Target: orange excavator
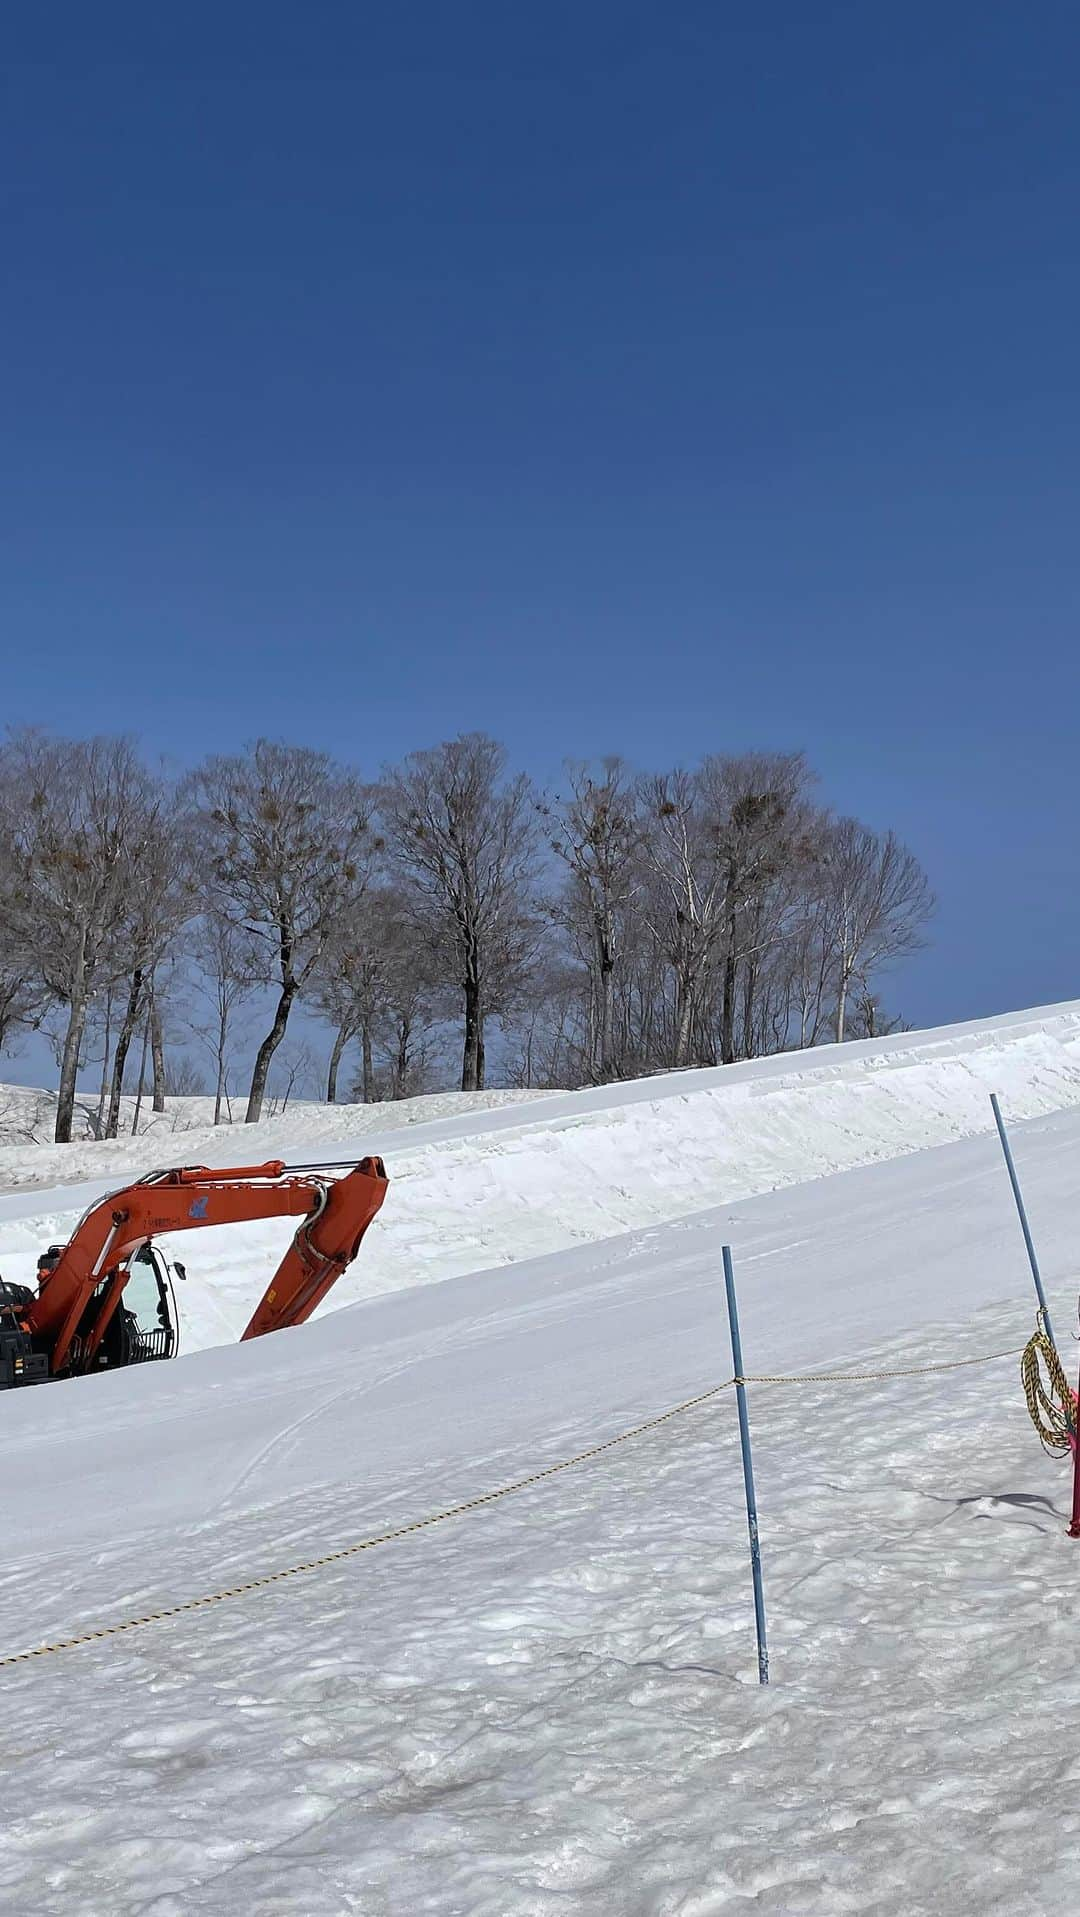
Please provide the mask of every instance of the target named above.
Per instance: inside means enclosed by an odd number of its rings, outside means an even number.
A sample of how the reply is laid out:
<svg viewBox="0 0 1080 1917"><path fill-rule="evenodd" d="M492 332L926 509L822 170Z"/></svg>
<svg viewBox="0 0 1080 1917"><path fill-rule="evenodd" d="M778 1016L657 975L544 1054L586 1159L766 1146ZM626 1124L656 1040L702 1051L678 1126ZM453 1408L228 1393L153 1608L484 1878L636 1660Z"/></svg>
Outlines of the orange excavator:
<svg viewBox="0 0 1080 1917"><path fill-rule="evenodd" d="M300 1216L301 1223L242 1336L246 1340L306 1321L356 1255L364 1233L381 1206L388 1183L382 1160L371 1156L349 1167L287 1166L281 1161L221 1170L193 1166L154 1173L90 1206L66 1246L53 1246L39 1259L37 1289L0 1280L0 1390L172 1357L178 1349L178 1320L172 1279L187 1277L182 1263L168 1263L154 1244L157 1234L283 1216Z"/></svg>

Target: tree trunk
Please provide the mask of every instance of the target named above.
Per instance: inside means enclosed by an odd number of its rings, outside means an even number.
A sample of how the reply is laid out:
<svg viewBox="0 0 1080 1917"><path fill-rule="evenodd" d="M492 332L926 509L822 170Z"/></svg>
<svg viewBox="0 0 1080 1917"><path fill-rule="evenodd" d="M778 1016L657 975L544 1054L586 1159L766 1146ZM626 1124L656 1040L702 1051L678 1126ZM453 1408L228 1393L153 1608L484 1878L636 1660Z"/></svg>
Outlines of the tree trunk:
<svg viewBox="0 0 1080 1917"><path fill-rule="evenodd" d="M725 894L726 937L722 984L720 1047L722 1063L732 1063L735 1058L735 1034L737 963L736 875L733 858L728 860Z"/></svg>
<svg viewBox="0 0 1080 1917"><path fill-rule="evenodd" d="M588 999L586 1012L587 1022L584 1052L586 1064L586 1075L589 1082L597 1082L599 1075L598 1033L599 1029L597 979L594 970L590 967L589 976Z"/></svg>
<svg viewBox="0 0 1080 1917"><path fill-rule="evenodd" d="M757 965L753 959L747 959L744 968L742 1034L741 1048L743 1059L752 1058L755 1049L754 1012L757 983Z"/></svg>
<svg viewBox="0 0 1080 1917"><path fill-rule="evenodd" d="M228 1008L223 1003L219 1012L219 1026L216 1053L216 1073L214 1125L220 1125L222 1103L225 1091L228 1014Z"/></svg>
<svg viewBox="0 0 1080 1917"><path fill-rule="evenodd" d="M846 886L841 895L839 915L840 935L837 969L838 989L835 1033L836 1043L844 1042L848 992L856 958L857 945L851 934L851 913L848 893Z"/></svg>
<svg viewBox="0 0 1080 1917"><path fill-rule="evenodd" d="M365 1014L362 1022L361 1035L362 1069L362 1096L365 1104L373 1102L375 1093L374 1080L372 1025L370 1014Z"/></svg>
<svg viewBox="0 0 1080 1917"><path fill-rule="evenodd" d="M602 937L598 942L599 974L599 1075L602 1082L607 1082L613 1075L614 987L614 958L609 941Z"/></svg>
<svg viewBox="0 0 1080 1917"><path fill-rule="evenodd" d="M327 1103L336 1103L338 1074L341 1058L347 1043L352 1034L350 1028L343 1022L337 1030L329 1062L326 1099Z"/></svg>
<svg viewBox="0 0 1080 1917"><path fill-rule="evenodd" d="M691 979L688 974L676 983L679 988L679 1015L675 1021L675 1066L685 1066L691 1057L691 1028L694 1018L694 994L691 988Z"/></svg>
<svg viewBox="0 0 1080 1917"><path fill-rule="evenodd" d="M55 1142L71 1142L76 1083L88 1008L84 987L80 986L74 994L70 1003L68 1026L64 1042L58 1092L56 1121L54 1135Z"/></svg>
<svg viewBox="0 0 1080 1917"><path fill-rule="evenodd" d="M245 1123L256 1123L261 1118L267 1079L273 1057L285 1034L292 1003L296 993L296 983L290 980L282 987L272 1026L257 1052L253 1070Z"/></svg>
<svg viewBox="0 0 1080 1917"><path fill-rule="evenodd" d="M106 1002L102 1072L99 1090L99 1097L94 1130L97 1140L102 1138L106 1106L109 1089L109 1072L111 1056L111 1036L113 996L111 989L107 995Z"/></svg>
<svg viewBox="0 0 1080 1917"><path fill-rule="evenodd" d="M404 1098L406 1085L408 1081L409 1059L409 1049L411 1034L411 1020L402 1014L399 1018L398 1029L397 1057L395 1068L395 1098Z"/></svg>
<svg viewBox="0 0 1080 1917"><path fill-rule="evenodd" d="M137 1023L142 1000L143 971L140 965L132 973L127 1002L117 1040L105 1137L114 1139L118 1136L123 1080L129 1048Z"/></svg>
<svg viewBox="0 0 1080 1917"><path fill-rule="evenodd" d="M732 1063L735 1057L734 1033L736 990L736 956L733 929L729 933L724 961L721 1014L720 1049L722 1063Z"/></svg>
<svg viewBox="0 0 1080 1917"><path fill-rule="evenodd" d="M163 1113L166 1108L166 1089L163 1032L159 1009L151 986L150 1026L153 1085L153 1109L155 1113Z"/></svg>
<svg viewBox="0 0 1080 1917"><path fill-rule="evenodd" d="M847 999L849 984L849 976L843 968L840 973L836 1017L836 1043L844 1043Z"/></svg>
<svg viewBox="0 0 1080 1917"><path fill-rule="evenodd" d="M151 1021L151 1014L149 1010L143 1028L138 1085L132 1124L132 1137L137 1135L145 1086L146 1065Z"/></svg>
<svg viewBox="0 0 1080 1917"><path fill-rule="evenodd" d="M463 1058L461 1088L464 1092L480 1089L481 1012L479 983L473 975L467 975L464 985L464 996L465 1000Z"/></svg>

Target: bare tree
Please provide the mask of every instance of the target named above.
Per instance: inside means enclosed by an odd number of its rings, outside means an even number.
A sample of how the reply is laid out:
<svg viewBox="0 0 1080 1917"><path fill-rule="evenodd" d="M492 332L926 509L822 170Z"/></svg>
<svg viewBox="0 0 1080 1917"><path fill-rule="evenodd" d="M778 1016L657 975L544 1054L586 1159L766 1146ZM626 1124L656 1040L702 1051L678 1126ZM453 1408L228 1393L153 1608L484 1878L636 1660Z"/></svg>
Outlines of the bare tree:
<svg viewBox="0 0 1080 1917"><path fill-rule="evenodd" d="M387 841L369 823L374 794L321 752L260 741L246 753L209 761L174 795L123 740L63 741L24 731L0 749L0 1051L34 1026L54 1045L59 1082L55 1136L69 1139L77 1116L113 1135L137 1065L136 1128L152 1083L156 1111L186 1067L171 1063L179 1013L213 1062L216 1123L225 1115L231 1075L247 1065L247 1119L259 1117L270 1086L279 1105L310 1079L314 1061L288 1024L294 1004L305 999L331 1026L325 1096L335 1100L346 1064L363 1098L402 1097L437 1081L461 1019L461 1086L483 1086L492 1029L501 1033L499 1067L520 1085L582 1084L896 1029L878 997L881 969L920 946L934 899L919 863L895 837L826 813L809 798L810 775L800 753L717 754L688 769L636 778L617 757L569 765L561 793L543 804L494 740L474 733L415 754L386 774L377 799ZM240 1029L245 1006L259 1008L273 996L257 1048ZM75 1089L92 1067L95 1089Z"/></svg>
<svg viewBox="0 0 1080 1917"><path fill-rule="evenodd" d="M24 937L19 851L15 829L18 807L17 793L10 792L7 796L12 805L12 817L4 803L0 771L0 1052L8 1052L21 1033L36 1028L49 1002L40 970L37 953Z"/></svg>
<svg viewBox="0 0 1080 1917"><path fill-rule="evenodd" d="M483 734L471 734L409 756L402 767L385 775L382 808L394 852L412 888L418 925L431 948L440 951L461 995L464 1019L461 1085L464 1090L482 1089L485 1077L485 1019L507 1007L536 941L536 924L530 909L536 857L537 813L531 786L523 775L507 779L505 749Z"/></svg>
<svg viewBox="0 0 1080 1917"><path fill-rule="evenodd" d="M37 1022L46 1001L35 953L23 937L23 905L18 836L18 793L10 787L0 761L0 1051L7 1051L19 1031Z"/></svg>
<svg viewBox="0 0 1080 1917"><path fill-rule="evenodd" d="M651 899L650 926L671 967L675 991L674 1026L671 1061L677 1068L689 1063L694 1026L704 1000L708 979L726 925L723 916L725 876L716 826L703 805L700 775L682 770L644 780L640 793L648 829L646 845L656 882Z"/></svg>
<svg viewBox="0 0 1080 1917"><path fill-rule="evenodd" d="M643 829L633 784L621 759L611 756L602 761L598 777L584 764L571 765L567 770L568 792L546 813L552 824L552 848L568 867L572 876L569 895L563 902L563 921L578 909L587 920L589 934L588 967L592 983L589 1041L589 1076L605 1082L616 1070L615 1021L615 972L620 953L620 933L629 905L641 884L640 857Z"/></svg>
<svg viewBox="0 0 1080 1917"><path fill-rule="evenodd" d="M271 1108L269 1116L280 1117L284 1115L291 1099L297 1094L302 1098L313 1090L317 1069L314 1056L307 1042L290 1040L279 1052L274 1061L269 1087Z"/></svg>
<svg viewBox="0 0 1080 1917"><path fill-rule="evenodd" d="M841 818L832 828L825 857L830 932L836 973L835 1039L841 1043L845 1037L848 1000L853 980L868 986L874 970L918 949L924 943L924 929L934 909L934 897L922 867L912 853L890 832L880 835L852 818Z"/></svg>
<svg viewBox="0 0 1080 1917"><path fill-rule="evenodd" d="M367 1103L383 1097L400 1098L416 1084L421 1061L428 1057L427 1036L436 1014L436 1001L445 995L433 954L417 936L412 901L400 885L384 884L370 888L338 923L313 986L311 997L334 1032L327 1077L327 1103L336 1101L341 1061L350 1042L360 1039L360 1071L351 1093Z"/></svg>
<svg viewBox="0 0 1080 1917"><path fill-rule="evenodd" d="M198 921L195 944L198 957L194 986L200 1009L188 1021L191 1030L212 1055L214 1074L214 1125L221 1124L222 1109L229 1101L229 1074L233 1062L232 1047L237 1014L254 987L257 976L256 960L249 941L222 911L211 906Z"/></svg>
<svg viewBox="0 0 1080 1917"><path fill-rule="evenodd" d="M166 1090L169 1097L205 1097L207 1092L205 1075L196 1062L187 1055L171 1058L166 1074Z"/></svg>
<svg viewBox="0 0 1080 1917"><path fill-rule="evenodd" d="M364 1054L364 1084L372 1087L374 1094L399 1100L425 1087L433 1049L432 1034L446 1001L446 991L436 954L416 939L407 896L397 886L384 888L378 896L377 940L380 955L379 1014L373 1025L374 1035L382 1040L383 1064L373 1071L371 1058Z"/></svg>
<svg viewBox="0 0 1080 1917"><path fill-rule="evenodd" d="M255 1056L246 1116L249 1123L260 1118L270 1064L286 1032L292 1006L318 966L336 923L365 883L369 849L369 801L364 787L323 753L261 740L244 756L212 759L194 776L194 790L200 806L217 895L226 901L230 918L262 953L263 975L278 991L273 1021Z"/></svg>
<svg viewBox="0 0 1080 1917"><path fill-rule="evenodd" d="M845 1037L851 1039L869 1039L880 1038L911 1029L908 1021L898 1015L888 1013L882 1005L880 997L861 985L849 1005Z"/></svg>
<svg viewBox="0 0 1080 1917"><path fill-rule="evenodd" d="M326 1102L336 1103L340 1065L347 1046L360 1034L363 1063L363 1100L368 1103L373 1095L373 1029L382 1004L385 981L385 953L382 945L378 894L368 890L336 922L312 983L312 999L320 1013L333 1027L334 1035L327 1073Z"/></svg>
<svg viewBox="0 0 1080 1917"><path fill-rule="evenodd" d="M87 1022L95 991L105 977L114 976L124 894L145 816L149 779L128 741L121 739L97 739L87 742L51 740L36 732L17 733L4 751L0 773L0 795L15 863L16 921L22 950L36 952L47 996L66 1014L62 1043L55 1134L58 1143L70 1141L78 1072Z"/></svg>
<svg viewBox="0 0 1080 1917"><path fill-rule="evenodd" d="M527 1089L547 1089L578 1085L592 1076L595 1048L594 1020L582 1013L580 969L568 966L554 953L544 959L508 1026L512 1044L506 1069L510 1085ZM592 1010L590 989L588 1012Z"/></svg>
<svg viewBox="0 0 1080 1917"><path fill-rule="evenodd" d="M564 1082L596 1076L599 1036L610 1018L612 1068L634 1074L665 1064L711 1063L821 1040L847 1011L852 984L860 991L859 1026L883 1019L869 981L875 969L919 942L930 893L899 856L895 839L879 842L878 891L838 886L842 869L851 866L850 847L834 821L808 798L810 775L801 754L748 753L708 757L700 767L646 778L637 785L640 848L612 861L613 884L598 890L615 930L610 1013L601 1008L593 878L588 835L576 816L577 837L565 837L554 847L571 867L571 882L552 906L568 983L558 995L538 978L540 1001L525 1008L526 1055L514 1073L529 1081L545 1034L556 1030ZM584 775L583 792L590 804L601 781Z"/></svg>
<svg viewBox="0 0 1080 1917"><path fill-rule="evenodd" d="M0 1052L10 1051L20 1035L36 1028L43 1014L45 1001L40 982L28 962L19 962L9 965L0 960Z"/></svg>
<svg viewBox="0 0 1080 1917"><path fill-rule="evenodd" d="M428 1073L432 1063L432 1033L435 1022L432 1012L432 988L422 969L401 965L391 970L386 993L387 1067L385 1074L386 1094L391 1100L400 1100L427 1088ZM373 1082L378 1087L379 1079L377 1074Z"/></svg>
<svg viewBox="0 0 1080 1917"><path fill-rule="evenodd" d="M164 1051L156 979L179 940L184 926L195 910L196 898L191 866L188 822L171 793L162 785L147 791L144 818L139 822L138 836L127 861L117 937L121 955L127 969L126 996L116 1041L106 1137L118 1136L121 1097L128 1052L141 1015L148 1011L154 1084L153 1110L164 1110Z"/></svg>
<svg viewBox="0 0 1080 1917"><path fill-rule="evenodd" d="M724 1063L751 1052L754 1040L754 1003L765 953L785 936L785 885L799 861L808 815L802 797L808 776L803 754L749 754L706 758L699 775L708 840L715 845L722 881L722 961L719 1015L720 1056ZM735 1037L741 976L743 1037L741 1049Z"/></svg>
<svg viewBox="0 0 1080 1917"><path fill-rule="evenodd" d="M319 1010L333 1020L335 1031L327 1068L326 1103L336 1103L341 1062L347 1047L357 1034L356 1008L354 999L343 992L339 995L329 982L325 987L317 988L313 995Z"/></svg>

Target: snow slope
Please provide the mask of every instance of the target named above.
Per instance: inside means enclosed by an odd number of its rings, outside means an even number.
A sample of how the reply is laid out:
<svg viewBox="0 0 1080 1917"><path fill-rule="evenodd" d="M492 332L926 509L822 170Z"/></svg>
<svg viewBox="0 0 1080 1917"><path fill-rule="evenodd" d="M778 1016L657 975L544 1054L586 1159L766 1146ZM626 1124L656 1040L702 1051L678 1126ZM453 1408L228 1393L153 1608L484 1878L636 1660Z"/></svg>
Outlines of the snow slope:
<svg viewBox="0 0 1080 1917"><path fill-rule="evenodd" d="M296 1162L383 1152L393 1183L390 1197L358 1260L322 1309L611 1237L798 1182L989 1130L989 1091L997 1088L1012 1120L1080 1105L1080 1004L958 1027L562 1095L484 1095L498 1101L491 1110L459 1095L389 1107L317 1108L293 1129L288 1122L185 1135L180 1162L249 1163L271 1154ZM287 1223L206 1232L175 1241L191 1277L181 1296L186 1351L236 1338L288 1242ZM77 1148L82 1172L89 1152L113 1151L107 1173L52 1192L26 1191L0 1197L0 1271L30 1283L40 1246L67 1238L84 1206L123 1180L162 1162L159 1140ZM41 1155L67 1170L66 1148L48 1147L31 1155L40 1176Z"/></svg>
<svg viewBox="0 0 1080 1917"><path fill-rule="evenodd" d="M492 1507L243 1598L0 1672L8 1779L0 1893L13 1911L180 1917L202 1912L399 1913L693 1917L714 1913L1045 1913L1076 1876L1079 1822L1067 1725L1080 1694L1074 1651L1080 1559L1064 1534L1068 1474L1041 1453L1027 1422L1013 1361L867 1386L756 1387L753 1398L775 1688L757 1692L733 1406L727 1398ZM136 1372L4 1397L6 1551L0 1573L0 1650L16 1650L230 1585L434 1511L565 1456L729 1375L718 1271L723 1239L736 1246L748 1367L755 1371L918 1365L1021 1345L1031 1326L1030 1282L986 1104L996 1086L1008 1109L1060 1334L1073 1318L1080 1189L1080 1007L955 1032L448 1119L410 1133L361 1300L297 1332ZM224 1311L237 1283L206 1232L198 1251ZM5 1237L31 1223L29 1193L6 1199Z"/></svg>

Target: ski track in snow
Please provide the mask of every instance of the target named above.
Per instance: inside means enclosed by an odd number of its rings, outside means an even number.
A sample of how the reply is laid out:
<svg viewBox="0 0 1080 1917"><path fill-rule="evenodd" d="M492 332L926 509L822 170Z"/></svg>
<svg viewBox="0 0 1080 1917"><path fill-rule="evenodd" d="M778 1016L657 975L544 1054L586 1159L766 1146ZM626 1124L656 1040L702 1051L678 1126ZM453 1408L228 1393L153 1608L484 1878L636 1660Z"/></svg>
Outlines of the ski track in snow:
<svg viewBox="0 0 1080 1917"><path fill-rule="evenodd" d="M1078 1548L1066 1538L1069 1468L1040 1452L1012 1359L991 1366L872 1384L751 1388L774 1686L758 1690L735 1410L731 1393L581 1467L468 1516L231 1602L0 1672L6 1792L0 1907L38 1917L200 1917L200 1913L474 1917L930 1916L1045 1917L1071 1890L1080 1856L1071 1719L1077 1707ZM403 1218L371 1296L294 1334L3 1400L6 1546L0 1573L0 1653L114 1622L298 1562L496 1487L602 1439L729 1375L718 1246L735 1244L748 1370L909 1367L1021 1345L1033 1326L1033 1296L1004 1171L981 1109L996 1080L1018 1122L1014 1139L1060 1337L1075 1322L1080 1204L1080 1011L1069 1008L833 1061L787 1061L784 1073L700 1074L531 1108L455 1118L412 1141ZM478 1241L475 1206L511 1264L461 1268ZM37 1197L12 1201L3 1231L35 1227ZM207 1232L208 1276L229 1308L232 1294ZM580 1193L594 1201L577 1242L566 1242Z"/></svg>

